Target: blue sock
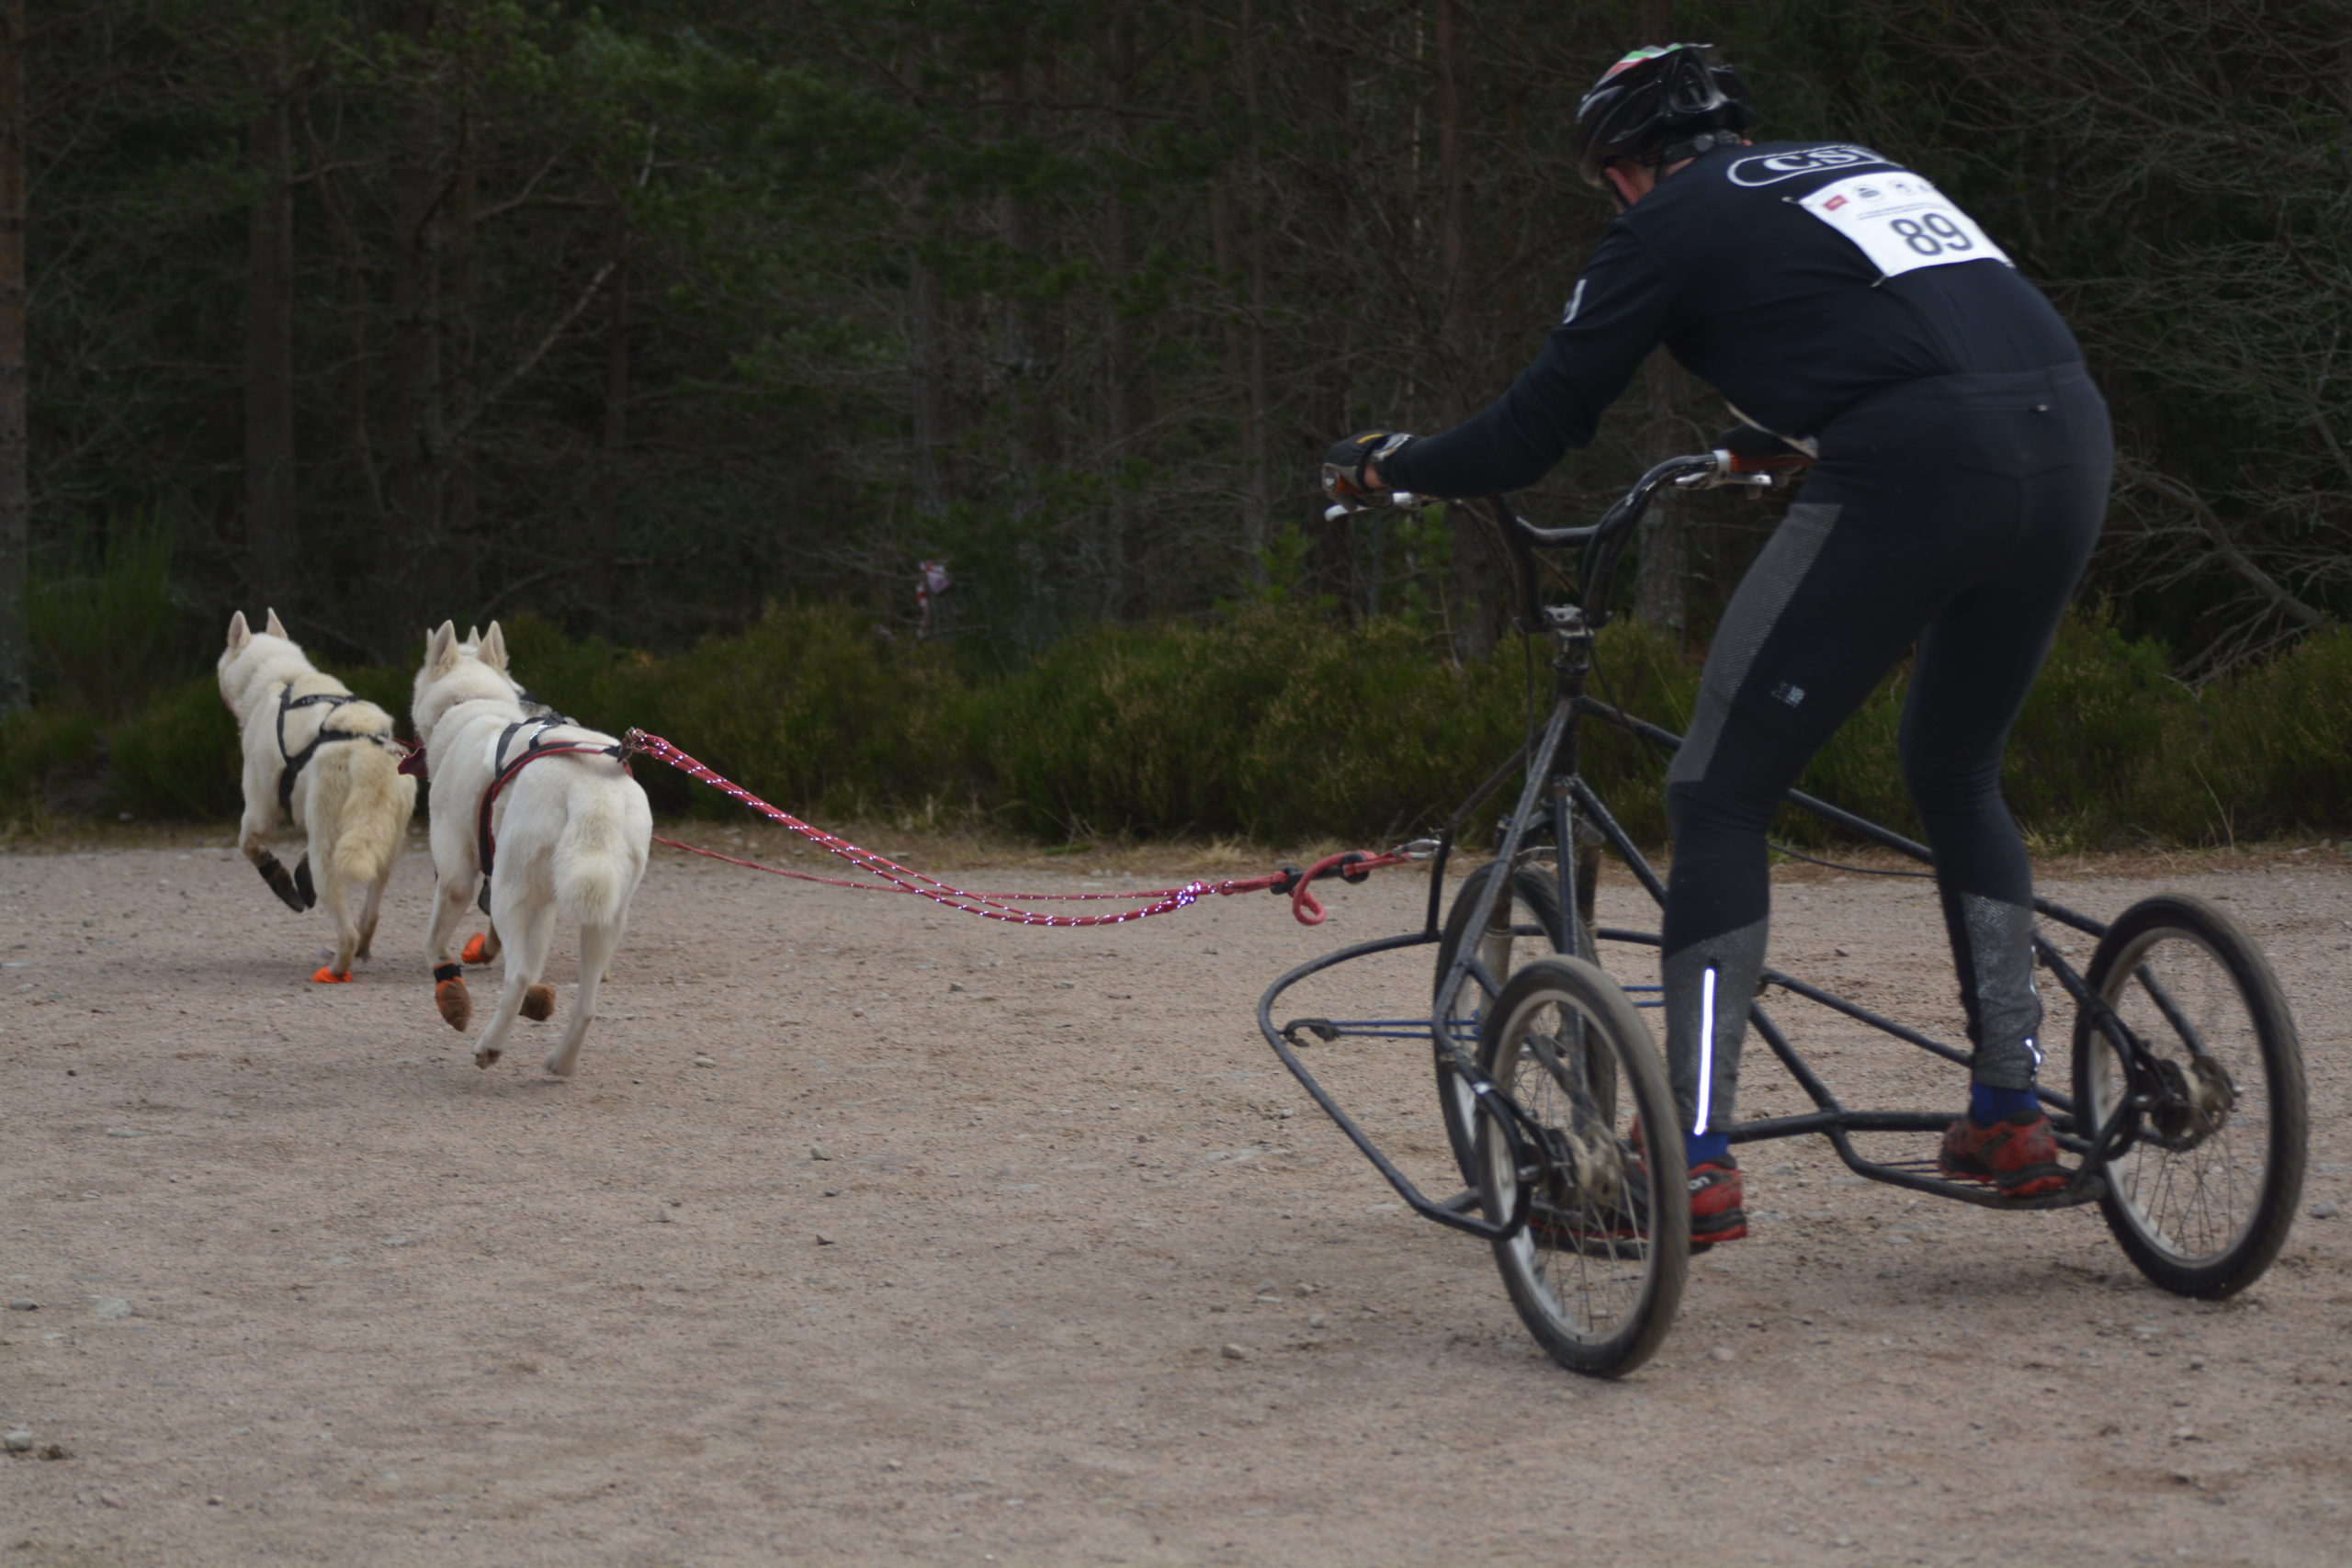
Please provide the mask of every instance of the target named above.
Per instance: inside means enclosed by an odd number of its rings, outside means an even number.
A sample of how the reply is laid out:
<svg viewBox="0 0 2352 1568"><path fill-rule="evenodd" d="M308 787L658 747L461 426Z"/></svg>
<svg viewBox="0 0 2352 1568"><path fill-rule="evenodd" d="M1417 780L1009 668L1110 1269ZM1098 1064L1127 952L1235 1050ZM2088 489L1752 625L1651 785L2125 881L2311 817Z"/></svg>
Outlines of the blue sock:
<svg viewBox="0 0 2352 1568"><path fill-rule="evenodd" d="M1720 1163L1730 1157L1728 1135L1719 1131L1703 1134L1687 1134L1685 1138L1687 1166L1691 1168L1710 1161Z"/></svg>
<svg viewBox="0 0 2352 1568"><path fill-rule="evenodd" d="M1978 1083L1973 1085L1969 1117L1980 1127L1989 1126L2014 1114L2033 1112L2040 1107L2033 1089L2004 1089Z"/></svg>

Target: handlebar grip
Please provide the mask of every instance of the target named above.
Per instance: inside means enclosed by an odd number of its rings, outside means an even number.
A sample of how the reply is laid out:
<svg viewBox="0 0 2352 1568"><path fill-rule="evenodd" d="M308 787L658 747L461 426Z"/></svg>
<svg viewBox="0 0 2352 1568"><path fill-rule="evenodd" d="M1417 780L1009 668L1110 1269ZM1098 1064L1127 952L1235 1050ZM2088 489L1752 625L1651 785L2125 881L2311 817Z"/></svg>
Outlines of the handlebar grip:
<svg viewBox="0 0 2352 1568"><path fill-rule="evenodd" d="M1725 471L1734 474L1790 472L1810 467L1815 460L1811 455L1792 451L1760 457L1731 452L1724 453Z"/></svg>

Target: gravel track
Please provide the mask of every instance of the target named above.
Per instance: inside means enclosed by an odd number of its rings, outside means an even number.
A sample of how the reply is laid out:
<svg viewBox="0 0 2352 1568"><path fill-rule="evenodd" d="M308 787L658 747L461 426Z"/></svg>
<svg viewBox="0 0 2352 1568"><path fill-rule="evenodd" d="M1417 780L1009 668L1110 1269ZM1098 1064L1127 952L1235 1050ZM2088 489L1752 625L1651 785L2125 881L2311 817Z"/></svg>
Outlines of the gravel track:
<svg viewBox="0 0 2352 1568"><path fill-rule="evenodd" d="M1817 1139L1747 1151L1756 1238L1696 1259L1681 1320L1658 1360L1615 1385L1559 1372L1521 1331L1483 1245L1414 1219L1281 1070L1250 1022L1263 985L1315 952L1417 924L1427 884L1408 872L1331 891L1332 924L1306 931L1262 895L1102 931L1014 929L900 898L792 885L658 851L575 1080L538 1073L550 1026L523 1026L508 1059L484 1073L435 1014L421 952L429 863L413 849L394 876L376 958L349 987L306 984L324 927L282 909L211 830L0 856L0 1295L33 1307L0 1313L0 1426L29 1431L35 1450L0 1458L0 1564L1180 1563L1683 1562L2352 1563L2352 863L2331 850L2070 863L2045 870L2044 892L2102 916L2165 886L2223 900L2267 944L2302 1028L2312 1092L2312 1172L2288 1250L2259 1286L2221 1305L2175 1300L2132 1275L2095 1210L2010 1216L1855 1183ZM1959 1012L1928 885L1800 869L1780 886L1774 961L1950 1038ZM1423 1048L1315 1047L1317 1068L1434 1190L1446 1164ZM1816 1064L1857 1102L1959 1106L1959 1073L1808 1010L1784 1010ZM946 844L920 863L987 886L1154 886L1188 866L1175 852L974 869ZM1426 948L1295 994L1295 1012L1412 1007L1430 984ZM1753 1047L1742 1111L1793 1110L1796 1094ZM1635 888L1610 883L1603 923L1651 925ZM568 932L550 977L571 1001Z"/></svg>

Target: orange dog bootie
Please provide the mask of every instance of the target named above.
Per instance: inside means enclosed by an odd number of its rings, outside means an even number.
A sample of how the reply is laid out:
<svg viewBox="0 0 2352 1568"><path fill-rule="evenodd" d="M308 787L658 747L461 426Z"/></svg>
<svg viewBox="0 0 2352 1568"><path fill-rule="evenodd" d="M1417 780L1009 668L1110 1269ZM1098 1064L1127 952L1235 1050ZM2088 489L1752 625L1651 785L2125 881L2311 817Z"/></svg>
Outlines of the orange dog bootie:
<svg viewBox="0 0 2352 1568"><path fill-rule="evenodd" d="M320 967L311 977L312 982L322 984L334 984L351 983L356 976L347 973L339 975L335 973L331 965Z"/></svg>
<svg viewBox="0 0 2352 1568"><path fill-rule="evenodd" d="M463 1032L470 1019L470 998L459 964L441 964L435 967L435 1003L441 1016L452 1028Z"/></svg>
<svg viewBox="0 0 2352 1568"><path fill-rule="evenodd" d="M490 946L487 934L478 933L468 941L461 953L461 959L464 964L478 966L489 964L494 955Z"/></svg>

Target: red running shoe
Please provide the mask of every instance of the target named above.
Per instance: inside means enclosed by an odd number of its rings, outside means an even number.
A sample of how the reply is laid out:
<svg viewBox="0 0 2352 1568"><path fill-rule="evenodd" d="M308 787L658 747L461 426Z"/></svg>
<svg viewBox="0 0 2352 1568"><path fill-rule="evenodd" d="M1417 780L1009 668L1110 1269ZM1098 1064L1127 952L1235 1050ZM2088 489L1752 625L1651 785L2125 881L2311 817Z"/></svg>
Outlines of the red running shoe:
<svg viewBox="0 0 2352 1568"><path fill-rule="evenodd" d="M1543 1244L1606 1255L1622 1250L1622 1244L1646 1240L1649 1234L1645 1152L1639 1120L1633 1127L1628 1186L1622 1201L1594 1210L1556 1210L1538 1201L1529 1226ZM1726 1154L1721 1160L1705 1162L1689 1171L1686 1184L1691 1206L1690 1249L1696 1254L1718 1243L1744 1239L1748 1235L1743 1205L1743 1183L1736 1158Z"/></svg>
<svg viewBox="0 0 2352 1568"><path fill-rule="evenodd" d="M1744 1210L1743 1181L1735 1157L1727 1155L1721 1159L1703 1162L1689 1170L1687 1184L1691 1204L1691 1248L1695 1252L1715 1244L1746 1238L1748 1234Z"/></svg>
<svg viewBox="0 0 2352 1568"><path fill-rule="evenodd" d="M2069 1174L2060 1163L2061 1152L2046 1115L2038 1111L2018 1112L1985 1128L1965 1114L1948 1127L1938 1158L1938 1169L1948 1178L1990 1182L2006 1198L2032 1198L2058 1192L2066 1187Z"/></svg>

